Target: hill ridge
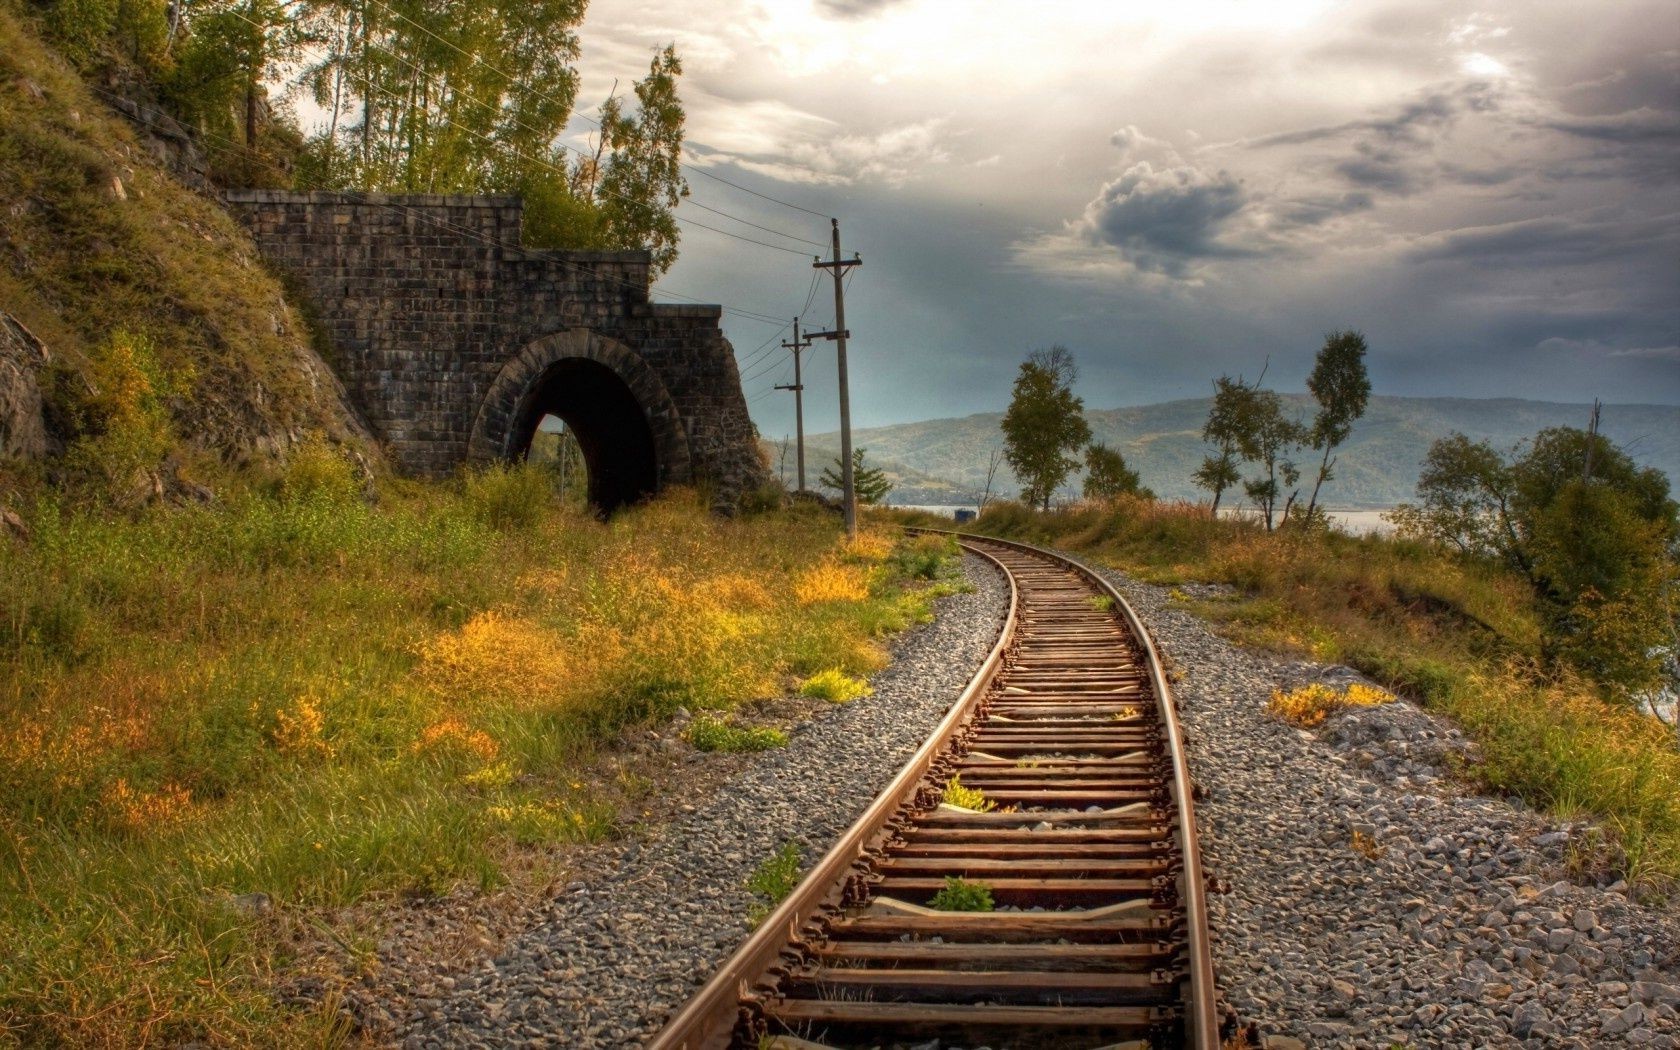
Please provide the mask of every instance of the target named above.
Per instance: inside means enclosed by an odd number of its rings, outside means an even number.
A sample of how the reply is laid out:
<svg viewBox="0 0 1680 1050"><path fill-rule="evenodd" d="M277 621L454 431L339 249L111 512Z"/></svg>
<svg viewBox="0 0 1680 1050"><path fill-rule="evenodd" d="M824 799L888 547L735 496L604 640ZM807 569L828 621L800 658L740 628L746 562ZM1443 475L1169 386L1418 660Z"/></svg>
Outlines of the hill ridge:
<svg viewBox="0 0 1680 1050"><path fill-rule="evenodd" d="M1337 507L1380 508L1413 498L1419 467L1430 442L1456 430L1505 450L1548 426L1583 426L1591 404L1515 398L1426 397L1378 394L1346 445L1337 450L1337 476L1325 485L1324 498ZM1003 447L998 425L1003 413L995 411L857 429L853 445L867 448L870 461L885 466L897 485L890 499L896 503L967 502L983 485L988 451ZM1200 435L1212 397L1202 397L1085 411L1095 438L1119 449L1151 488L1164 498L1201 499L1207 494L1193 487L1189 476L1208 450ZM1603 430L1641 465L1659 468L1672 480L1680 477L1680 406L1634 403L1603 405ZM820 467L835 456L837 434L829 432L808 435L807 461ZM1307 393L1283 393L1286 408L1306 419L1313 402ZM1013 495L1018 486L1005 465L993 485L994 494Z"/></svg>

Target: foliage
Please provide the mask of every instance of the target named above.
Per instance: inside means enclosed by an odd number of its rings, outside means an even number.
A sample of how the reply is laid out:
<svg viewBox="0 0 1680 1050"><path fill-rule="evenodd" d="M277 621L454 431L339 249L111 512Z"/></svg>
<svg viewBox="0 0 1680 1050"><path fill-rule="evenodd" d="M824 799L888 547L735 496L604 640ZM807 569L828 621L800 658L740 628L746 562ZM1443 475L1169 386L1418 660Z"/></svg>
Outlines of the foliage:
<svg viewBox="0 0 1680 1050"><path fill-rule="evenodd" d="M1418 486L1419 504L1399 507L1392 516L1403 534L1441 544L1464 554L1496 558L1527 579L1544 613L1544 655L1552 662L1568 665L1630 697L1657 688L1669 678L1668 647L1674 643L1680 573L1675 561L1680 515L1660 471L1637 468L1626 454L1602 436L1571 428L1549 428L1507 458L1486 444L1455 433L1431 445Z"/></svg>
<svg viewBox="0 0 1680 1050"><path fill-rule="evenodd" d="M987 798L981 790L966 787L961 784L960 775L954 775L947 781L942 794L942 803L979 812L988 812L996 808L996 802Z"/></svg>
<svg viewBox="0 0 1680 1050"><path fill-rule="evenodd" d="M1071 351L1057 345L1031 352L1022 363L1014 383L1011 402L1001 422L1005 443L1004 457L1023 484L1022 500L1048 511L1051 496L1080 462L1070 455L1090 442L1090 429L1083 416L1083 401L1072 392L1077 371Z"/></svg>
<svg viewBox="0 0 1680 1050"><path fill-rule="evenodd" d="M1119 451L1098 442L1087 446L1085 456L1086 476L1082 492L1086 499L1110 499L1124 495L1153 498L1153 493L1141 485L1138 473L1128 467L1123 456Z"/></svg>
<svg viewBox="0 0 1680 1050"><path fill-rule="evenodd" d="M462 478L463 495L480 519L493 528L510 531L530 528L539 522L555 501L553 475L540 465L528 463L509 464L497 463L485 467L466 471Z"/></svg>
<svg viewBox="0 0 1680 1050"><path fill-rule="evenodd" d="M1309 522L1313 519L1320 490L1324 482L1333 479L1333 450L1349 438L1354 422L1364 415L1371 392L1371 385L1364 361L1368 349L1362 333L1350 330L1338 330L1328 335L1316 358L1314 368L1307 380L1307 387L1320 407L1310 427L1310 446L1323 452L1306 513Z"/></svg>
<svg viewBox="0 0 1680 1050"><path fill-rule="evenodd" d="M1311 683L1292 690L1274 689L1266 708L1269 714L1297 726L1311 728L1320 725L1329 715L1348 708L1376 706L1391 702L1395 699L1393 695L1362 683L1352 683L1341 692L1321 683Z"/></svg>
<svg viewBox="0 0 1680 1050"><path fill-rule="evenodd" d="M827 668L805 679L799 686L799 694L808 698L821 699L836 703L843 703L871 695L874 691L865 680L853 677L836 668Z"/></svg>
<svg viewBox="0 0 1680 1050"><path fill-rule="evenodd" d="M1191 607L1240 642L1355 667L1388 690L1427 705L1455 720L1477 744L1481 761L1465 772L1489 788L1571 816L1591 815L1610 827L1626 856L1621 870L1645 886L1680 880L1680 755L1666 726L1626 705L1604 705L1588 682L1567 669L1548 668L1540 657L1547 612L1525 575L1491 559L1469 558L1410 538L1352 537L1335 531L1288 530L1267 534L1259 523L1209 518L1204 509L1185 504L1121 501L1109 506L1087 505L1044 516L1014 503L994 507L975 530L1078 551L1091 561L1116 565L1153 582L1209 581L1234 588L1228 597L1192 602Z"/></svg>
<svg viewBox="0 0 1680 1050"><path fill-rule="evenodd" d="M735 726L718 717L703 713L694 719L685 734L691 745L700 751L733 753L762 751L787 746L788 734L772 727L756 726Z"/></svg>
<svg viewBox="0 0 1680 1050"><path fill-rule="evenodd" d="M946 876L944 885L928 903L931 908L944 911L975 912L991 912L995 907L990 885L981 881L971 881L955 876Z"/></svg>
<svg viewBox="0 0 1680 1050"><path fill-rule="evenodd" d="M1245 388L1238 400L1237 447L1243 458L1260 466L1263 473L1244 482L1245 492L1261 512L1267 531L1272 531L1279 517L1285 516L1294 499L1293 493L1287 497L1283 508L1277 507L1286 490L1299 481L1299 469L1288 456L1289 452L1307 440L1308 432L1300 423L1284 415L1281 398L1277 393L1254 386Z"/></svg>
<svg viewBox="0 0 1680 1050"><path fill-rule="evenodd" d="M602 753L628 728L663 722L679 708L723 712L821 668L862 676L882 665L881 637L924 616L934 587L905 588L890 547L846 545L830 515L805 509L727 521L710 516L698 495L680 492L602 523L586 512L545 504L535 520L513 530L497 527L465 485L386 484L371 503L318 463L299 473L327 481L229 488L217 504L150 508L122 516L53 500L13 504L33 531L31 544L0 544L0 922L11 954L0 972L0 1025L31 1045L133 1045L152 1040L323 1046L337 1038L333 1008L285 1008L271 992L297 947L270 928L332 930L385 901L514 879L534 890L553 874L543 847L607 836L640 792ZM877 578L856 598L803 606L791 593L801 574L828 561ZM276 901L277 919L234 913L226 902L258 891ZM326 973L329 1005L342 980Z"/></svg>
<svg viewBox="0 0 1680 1050"><path fill-rule="evenodd" d="M81 489L75 498L97 503L140 496L136 491L112 492L110 482L160 474L164 496L174 495L177 473L214 486L224 461L265 467L281 459L297 437L320 433L334 443L355 442L337 393L311 357L305 326L235 220L210 197L191 191L155 164L130 124L104 104L105 81L85 82L40 41L14 5L0 5L0 183L17 206L6 212L4 242L15 265L0 267L0 306L31 330L52 353L53 371L44 384L49 427L62 441L87 439L74 471L53 471L54 484ZM141 3L121 0L115 32L121 34L126 11L141 19Z"/></svg>
<svg viewBox="0 0 1680 1050"><path fill-rule="evenodd" d="M1241 431L1242 410L1249 390L1241 381L1223 375L1215 381L1215 393L1202 434L1204 440L1214 444L1216 451L1205 458L1193 476L1197 486L1211 492L1213 496L1211 512L1216 517L1223 492L1241 481L1238 465L1238 442Z"/></svg>
<svg viewBox="0 0 1680 1050"><path fill-rule="evenodd" d="M747 890L764 899L753 905L749 918L756 927L799 885L804 850L796 840L787 840L780 848L757 867L746 883Z"/></svg>
<svg viewBox="0 0 1680 1050"><path fill-rule="evenodd" d="M865 449L860 447L852 451L854 490L858 503L865 505L879 504L891 490L892 485L881 469L865 467ZM819 484L825 488L843 492L844 481L842 461L837 457L830 466L826 466L820 475Z"/></svg>
<svg viewBox="0 0 1680 1050"><path fill-rule="evenodd" d="M955 537L930 533L912 537L898 546L893 556L894 563L900 573L914 579L933 580L950 572L955 572L959 563L960 549Z"/></svg>

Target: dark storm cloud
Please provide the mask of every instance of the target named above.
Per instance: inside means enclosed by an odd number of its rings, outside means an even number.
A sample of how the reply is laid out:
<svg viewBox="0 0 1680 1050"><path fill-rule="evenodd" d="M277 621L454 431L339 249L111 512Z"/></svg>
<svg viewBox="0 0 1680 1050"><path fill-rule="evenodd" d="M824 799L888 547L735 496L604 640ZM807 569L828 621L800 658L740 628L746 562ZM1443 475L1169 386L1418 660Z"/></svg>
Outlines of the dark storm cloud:
<svg viewBox="0 0 1680 1050"><path fill-rule="evenodd" d="M1362 191L1352 191L1344 193L1303 197L1274 203L1272 212L1278 221L1287 226L1304 227L1316 226L1335 218L1372 209L1375 205L1375 199L1371 193Z"/></svg>
<svg viewBox="0 0 1680 1050"><path fill-rule="evenodd" d="M1334 171L1348 181L1358 186L1398 194L1407 194L1417 187L1420 178L1406 159L1393 150L1380 148L1362 142L1355 147L1356 155L1334 164Z"/></svg>
<svg viewBox="0 0 1680 1050"><path fill-rule="evenodd" d="M1273 134L1243 141L1237 144L1253 148L1299 145L1351 136L1359 136L1387 143L1422 144L1432 140L1446 127L1464 113L1494 111L1497 107L1497 94L1494 88L1483 82L1475 82L1448 89L1432 90L1402 105L1391 115Z"/></svg>
<svg viewBox="0 0 1680 1050"><path fill-rule="evenodd" d="M1194 167L1180 166L1158 171L1142 161L1105 186L1088 206L1077 227L1087 242L1115 247L1138 268L1177 277L1186 276L1198 260L1252 254L1248 250L1220 240L1229 221L1244 209L1249 200L1239 181L1224 171L1210 175Z"/></svg>
<svg viewBox="0 0 1680 1050"><path fill-rule="evenodd" d="M1563 217L1549 217L1452 230L1426 236L1410 253L1418 261L1498 261L1502 266L1543 267L1581 264L1660 252L1664 244L1672 246L1676 238L1669 230L1673 221L1597 221Z"/></svg>
<svg viewBox="0 0 1680 1050"><path fill-rule="evenodd" d="M888 8L901 4L905 0L817 0L816 9L827 17L845 20L851 20L867 18Z"/></svg>
<svg viewBox="0 0 1680 1050"><path fill-rule="evenodd" d="M1559 117L1544 121L1543 125L1554 130L1583 138L1622 144L1658 144L1673 147L1680 146L1680 114L1673 111L1664 112L1650 107L1641 108L1609 115L1581 117Z"/></svg>

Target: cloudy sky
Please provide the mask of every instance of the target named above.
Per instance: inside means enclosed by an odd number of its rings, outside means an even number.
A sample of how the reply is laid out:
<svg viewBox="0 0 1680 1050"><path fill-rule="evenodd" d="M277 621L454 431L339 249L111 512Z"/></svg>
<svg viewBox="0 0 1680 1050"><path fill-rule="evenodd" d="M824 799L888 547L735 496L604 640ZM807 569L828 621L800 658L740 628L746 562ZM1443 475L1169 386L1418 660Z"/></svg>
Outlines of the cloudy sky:
<svg viewBox="0 0 1680 1050"><path fill-rule="evenodd" d="M581 109L644 72L653 47L674 41L685 64L683 86L693 167L840 220L846 253L862 252L847 297L854 423L866 425L1002 409L1016 364L1030 348L1060 342L1075 350L1086 404L1100 408L1206 394L1214 375L1267 372L1267 384L1298 391L1327 330L1363 329L1377 393L1680 403L1680 30L1673 1L1535 0L1475 5L1424 0L1175 0L1169 3L1004 3L982 0L593 0L585 24ZM785 253L685 226L681 259L659 291L783 318L802 310L811 291L810 247L778 234L827 241L827 222L692 173L693 201L778 232L766 233L685 203L681 216L795 250ZM774 326L731 312L724 325L737 350L753 415L767 437L792 431L790 368ZM834 426L833 349L821 344L808 357L808 428ZM805 313L819 327L833 319L826 277Z"/></svg>

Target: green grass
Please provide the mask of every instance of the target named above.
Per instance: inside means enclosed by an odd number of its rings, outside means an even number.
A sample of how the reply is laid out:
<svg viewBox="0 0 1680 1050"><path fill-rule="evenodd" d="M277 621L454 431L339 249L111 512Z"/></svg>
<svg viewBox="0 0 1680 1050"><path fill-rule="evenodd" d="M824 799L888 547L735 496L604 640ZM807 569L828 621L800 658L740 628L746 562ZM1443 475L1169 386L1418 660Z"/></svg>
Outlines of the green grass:
<svg viewBox="0 0 1680 1050"><path fill-rule="evenodd" d="M17 317L41 339L54 357L45 390L62 421L96 439L103 424L82 417L89 390L112 340L132 336L153 348L160 371L175 381L164 410L173 425L160 451L173 454L189 474L216 475L219 457L262 460L297 434L320 432L336 440L355 441L329 376L313 350L308 325L287 303L280 283L261 263L250 239L228 213L207 196L189 190L156 164L131 126L40 40L29 12L39 6L0 0L0 176L10 207L0 226L11 264L0 268L0 309ZM0 463L0 483L30 471L16 462ZM132 493L132 478L121 478L108 495L121 500ZM125 187L123 200L111 191L115 178Z"/></svg>
<svg viewBox="0 0 1680 1050"><path fill-rule="evenodd" d="M331 1009L287 1010L268 991L291 957L272 919L242 915L228 905L238 894L268 893L287 927L331 927L344 907L377 908L408 895L542 878L548 847L609 837L638 799L604 753L627 728L665 724L680 706L724 727L727 746L772 744L776 731L726 725L738 703L777 694L817 667L857 677L882 665L886 635L925 617L938 586L905 580L887 534L848 548L830 517L812 509L718 520L695 494L679 493L603 522L547 499L533 472L499 471L442 487L389 481L374 505L361 501L354 474L324 449L274 480L228 488L221 503L113 516L48 496L18 506L34 533L30 545L0 541L0 931L9 946L0 999L0 1041L97 1046L203 1039L219 1044L318 1045L340 1038ZM852 596L800 602L795 584L842 564Z"/></svg>
<svg viewBox="0 0 1680 1050"><path fill-rule="evenodd" d="M733 725L719 718L702 713L696 718L685 734L692 746L701 751L738 753L762 751L787 746L788 734L772 727Z"/></svg>
<svg viewBox="0 0 1680 1050"><path fill-rule="evenodd" d="M799 694L809 698L826 700L833 703L844 703L870 695L873 690L864 680L850 676L838 668L827 668L805 679L799 686Z"/></svg>
<svg viewBox="0 0 1680 1050"><path fill-rule="evenodd" d="M1596 817L1612 832L1623 873L1652 893L1669 891L1680 877L1680 752L1670 728L1607 699L1587 681L1539 671L1540 616L1528 585L1505 570L1405 540L1286 529L1270 535L1252 523L1210 518L1205 509L1182 504L1125 502L1040 514L1013 503L990 507L975 531L1059 547L1165 586L1191 581L1229 584L1237 591L1228 598L1184 602L1242 644L1354 666L1397 694L1411 697L1455 719L1479 745L1485 761L1465 772L1490 790L1513 794L1562 815Z"/></svg>
<svg viewBox="0 0 1680 1050"><path fill-rule="evenodd" d="M761 899L753 905L748 918L754 926L759 925L799 884L803 849L797 841L789 840L757 867L746 883L746 888Z"/></svg>
<svg viewBox="0 0 1680 1050"><path fill-rule="evenodd" d="M995 907L990 885L979 881L970 881L954 876L946 876L944 885L929 902L929 907L942 911L985 912L993 911Z"/></svg>

